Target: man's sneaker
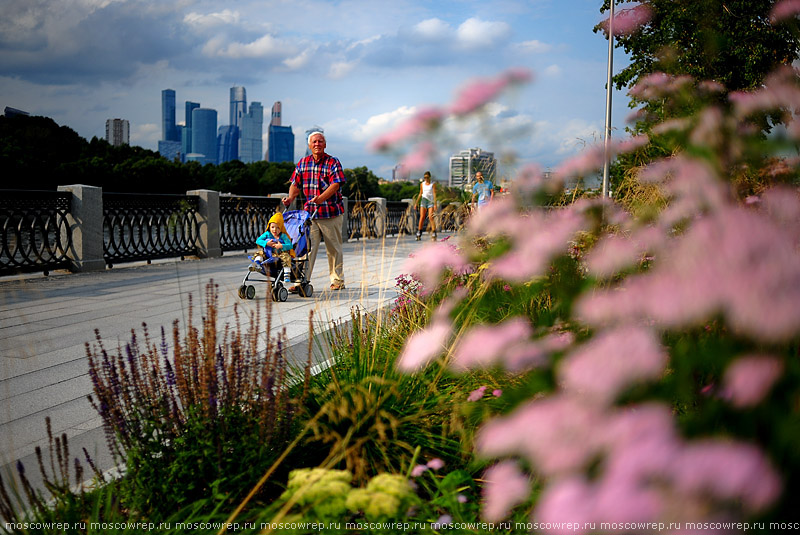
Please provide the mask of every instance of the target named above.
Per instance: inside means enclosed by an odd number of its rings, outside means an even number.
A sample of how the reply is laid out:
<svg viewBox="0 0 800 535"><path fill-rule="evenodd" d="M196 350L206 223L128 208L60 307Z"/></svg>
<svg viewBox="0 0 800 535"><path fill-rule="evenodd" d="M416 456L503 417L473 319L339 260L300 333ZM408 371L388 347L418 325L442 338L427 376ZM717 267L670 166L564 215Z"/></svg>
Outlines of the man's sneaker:
<svg viewBox="0 0 800 535"><path fill-rule="evenodd" d="M418 231L416 235L416 241L420 241L421 239L422 232L420 231Z"/></svg>

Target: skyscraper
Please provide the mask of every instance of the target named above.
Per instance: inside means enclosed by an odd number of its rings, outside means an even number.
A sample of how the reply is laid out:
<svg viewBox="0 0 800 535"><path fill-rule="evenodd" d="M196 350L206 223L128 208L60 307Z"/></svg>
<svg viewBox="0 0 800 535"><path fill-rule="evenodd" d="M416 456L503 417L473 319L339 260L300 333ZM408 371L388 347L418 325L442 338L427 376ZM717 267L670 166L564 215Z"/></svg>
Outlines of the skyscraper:
<svg viewBox="0 0 800 535"><path fill-rule="evenodd" d="M217 146L217 111L212 109L202 108L196 108L192 110L192 150L190 159L187 154L187 160L191 160L198 161L203 164L210 163L216 164L218 155Z"/></svg>
<svg viewBox="0 0 800 535"><path fill-rule="evenodd" d="M263 129L263 107L260 102L252 102L248 113L242 117L240 125L239 152L239 159L245 163L249 163L262 160L262 155L263 141L262 137Z"/></svg>
<svg viewBox="0 0 800 535"><path fill-rule="evenodd" d="M240 159L238 151L239 145L239 130L236 126L230 125L219 126L217 138L217 144L218 162L219 164L230 161Z"/></svg>
<svg viewBox="0 0 800 535"><path fill-rule="evenodd" d="M162 90L162 140L167 141L181 141L176 125L176 94L174 90L170 89Z"/></svg>
<svg viewBox="0 0 800 535"><path fill-rule="evenodd" d="M229 124L241 128L241 120L247 111L246 92L244 87L235 86L230 88L230 115Z"/></svg>
<svg viewBox="0 0 800 535"><path fill-rule="evenodd" d="M175 110L175 103L176 95L174 90L170 89L162 90L162 138L158 143L158 151L161 155L169 160L173 160L177 158L183 159L181 156L182 152L181 133L176 125Z"/></svg>
<svg viewBox="0 0 800 535"><path fill-rule="evenodd" d="M294 163L294 136L291 126L280 126L271 124L269 127L268 138L268 162L290 162Z"/></svg>
<svg viewBox="0 0 800 535"><path fill-rule="evenodd" d="M124 144L130 144L129 129L129 121L124 119L114 118L116 119L107 119L106 124L106 133L105 138L107 142L114 146L120 146Z"/></svg>
<svg viewBox="0 0 800 535"><path fill-rule="evenodd" d="M185 126L181 131L182 153L184 156L192 152L192 111L195 109L201 107L199 103L189 101L185 101Z"/></svg>
<svg viewBox="0 0 800 535"><path fill-rule="evenodd" d="M460 151L458 154L451 155L449 166L449 186L459 188L471 184L474 180L474 176L477 171L482 171L486 179L493 180L495 175L496 167L496 160L493 153L484 151L479 148L472 148Z"/></svg>

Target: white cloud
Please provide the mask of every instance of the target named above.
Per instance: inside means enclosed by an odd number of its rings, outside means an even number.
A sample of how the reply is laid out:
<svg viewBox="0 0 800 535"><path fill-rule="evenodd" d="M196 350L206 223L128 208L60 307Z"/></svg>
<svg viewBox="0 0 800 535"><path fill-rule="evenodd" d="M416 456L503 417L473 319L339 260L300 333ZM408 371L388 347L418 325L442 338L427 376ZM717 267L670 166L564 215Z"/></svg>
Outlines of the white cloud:
<svg viewBox="0 0 800 535"><path fill-rule="evenodd" d="M454 32L452 28L448 23L437 18L431 18L420 22L414 26L414 33L427 40L438 40L446 38Z"/></svg>
<svg viewBox="0 0 800 535"><path fill-rule="evenodd" d="M302 68L309 63L312 57L312 49L306 49L301 53L283 60L284 65L291 70L297 70Z"/></svg>
<svg viewBox="0 0 800 535"><path fill-rule="evenodd" d="M157 145L162 133L160 124L151 123L137 124L133 123L130 135L130 141L131 145L148 146Z"/></svg>
<svg viewBox="0 0 800 535"><path fill-rule="evenodd" d="M518 44L517 47L523 52L537 54L541 54L550 52L553 48L553 46L549 44L536 40L529 40Z"/></svg>
<svg viewBox="0 0 800 535"><path fill-rule="evenodd" d="M352 136L355 141L365 142L387 132L398 125L401 122L411 117L417 112L417 108L413 106L402 106L392 111L387 112L369 117L364 124L359 125L357 124L351 128Z"/></svg>
<svg viewBox="0 0 800 535"><path fill-rule="evenodd" d="M233 58L256 58L273 57L283 55L288 52L288 48L286 44L270 35L267 34L250 43L240 43L236 42L225 45L225 39L219 36L209 40L203 48L203 53L208 56L215 56Z"/></svg>
<svg viewBox="0 0 800 535"><path fill-rule="evenodd" d="M473 17L462 23L457 30L457 36L461 45L468 48L473 48L493 46L495 42L509 35L511 30L510 26L504 22L498 22L486 21Z"/></svg>
<svg viewBox="0 0 800 535"><path fill-rule="evenodd" d="M543 72L544 75L552 77L555 77L560 75L562 71L561 67L558 65L555 64L548 66Z"/></svg>
<svg viewBox="0 0 800 535"><path fill-rule="evenodd" d="M328 76L333 79L339 79L343 78L349 74L356 66L356 62L349 62L342 61L338 62L334 62L331 66L329 71Z"/></svg>
<svg viewBox="0 0 800 535"><path fill-rule="evenodd" d="M192 12L185 15L183 19L185 23L202 29L206 29L217 26L235 24L239 22L241 16L239 12L226 9L221 12L204 14Z"/></svg>

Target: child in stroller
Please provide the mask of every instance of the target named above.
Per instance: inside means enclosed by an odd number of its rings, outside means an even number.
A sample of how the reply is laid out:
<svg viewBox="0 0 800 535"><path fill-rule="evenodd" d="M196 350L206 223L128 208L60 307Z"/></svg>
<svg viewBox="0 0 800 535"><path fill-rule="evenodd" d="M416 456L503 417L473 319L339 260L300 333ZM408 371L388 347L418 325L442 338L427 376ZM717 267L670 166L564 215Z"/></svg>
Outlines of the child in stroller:
<svg viewBox="0 0 800 535"><path fill-rule="evenodd" d="M306 278L308 246L310 242L309 233L310 219L314 216L303 210L298 210L275 214L270 218L267 231L256 240L259 250L250 258L252 262L243 280L238 292L240 298L254 299L256 293L255 287L247 282L272 282L272 298L277 301L286 301L288 297L287 287L293 282L297 282L302 296L311 297L313 288ZM253 274L263 275L264 279L250 279Z"/></svg>

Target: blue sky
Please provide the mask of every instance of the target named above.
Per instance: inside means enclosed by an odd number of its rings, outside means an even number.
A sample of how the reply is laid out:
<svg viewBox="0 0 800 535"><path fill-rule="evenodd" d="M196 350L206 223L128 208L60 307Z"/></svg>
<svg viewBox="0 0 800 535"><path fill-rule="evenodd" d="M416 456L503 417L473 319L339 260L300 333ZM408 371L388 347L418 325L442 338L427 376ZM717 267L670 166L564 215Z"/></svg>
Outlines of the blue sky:
<svg viewBox="0 0 800 535"><path fill-rule="evenodd" d="M535 162L549 169L603 136L608 41L591 30L600 19L600 0L463 1L381 0L264 0L0 0L0 104L51 117L87 138L104 136L106 118L122 117L131 121L131 143L155 150L161 134L161 89L172 88L177 92L177 121L183 122L183 101L190 100L218 110L220 125L228 122L229 87L237 84L246 87L248 102L260 100L267 114L274 101L282 101L284 125L291 125L296 136L296 158L304 152L304 131L315 124L325 128L329 153L339 157L346 168L365 165L378 175L389 178L398 157L370 152L368 142L425 106L446 106L471 79L498 75L509 67L522 67L532 70L533 82L502 97L475 120L451 124L441 141L439 156L432 165L435 175L445 179L448 153L470 147L516 156L517 164ZM623 136L628 109L626 93L614 91L614 136ZM621 50L615 50L615 73L627 63ZM500 173L513 174L513 167L508 164Z"/></svg>

